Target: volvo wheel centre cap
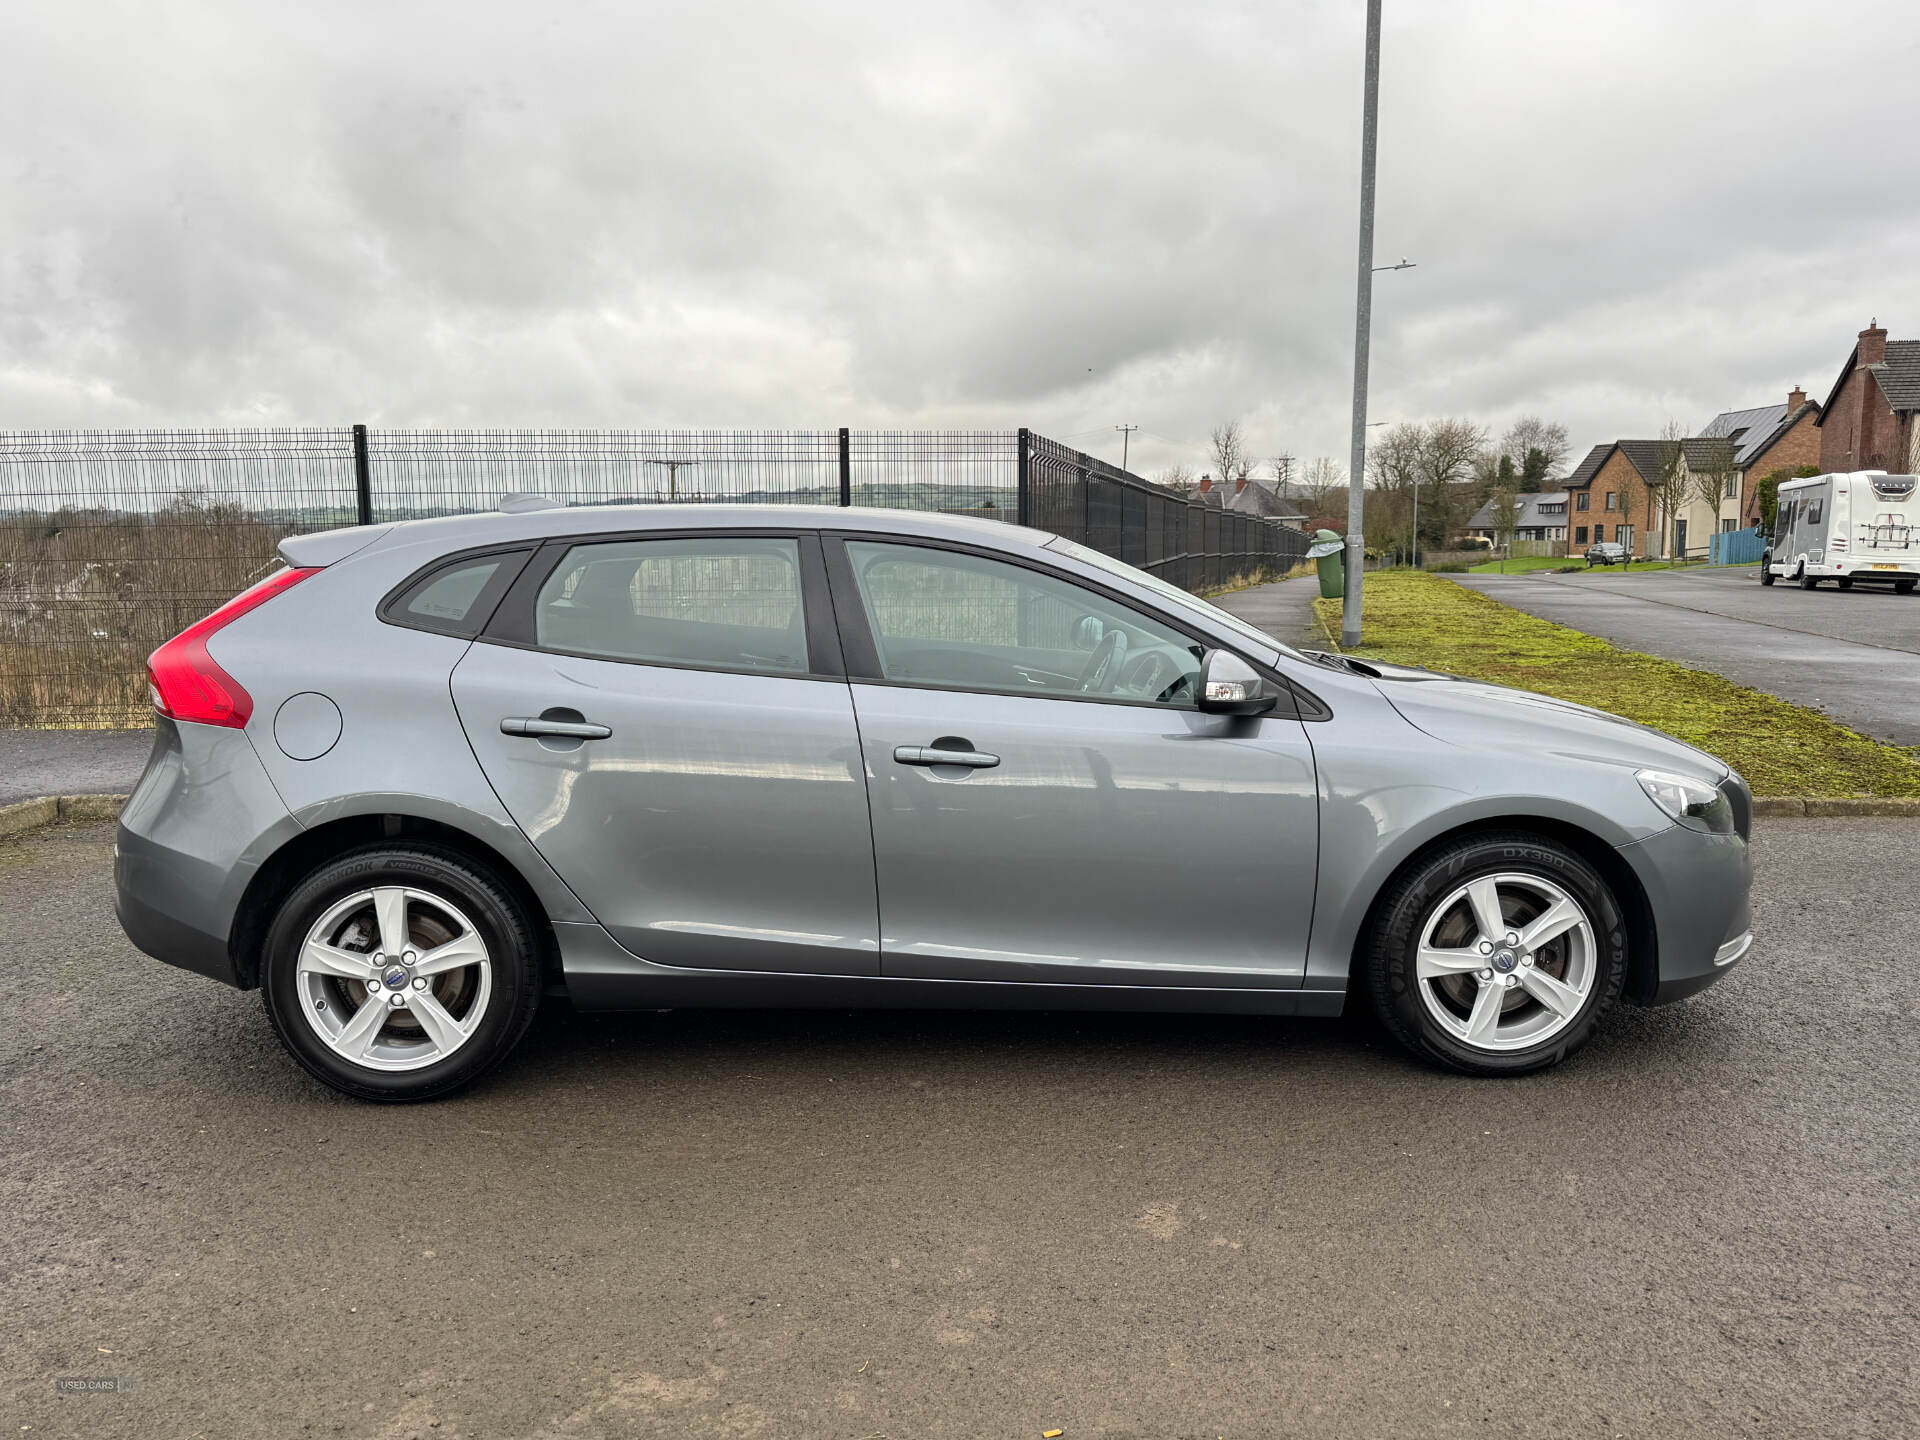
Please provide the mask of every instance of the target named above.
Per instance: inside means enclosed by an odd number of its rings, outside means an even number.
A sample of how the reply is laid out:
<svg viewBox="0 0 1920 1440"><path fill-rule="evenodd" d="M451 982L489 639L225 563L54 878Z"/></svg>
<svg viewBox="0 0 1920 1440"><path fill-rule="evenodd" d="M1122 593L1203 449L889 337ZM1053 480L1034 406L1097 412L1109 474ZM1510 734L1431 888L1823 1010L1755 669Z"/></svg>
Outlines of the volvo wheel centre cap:
<svg viewBox="0 0 1920 1440"><path fill-rule="evenodd" d="M383 979L386 985L392 989L399 989L404 988L408 977L408 971L396 965L384 972Z"/></svg>
<svg viewBox="0 0 1920 1440"><path fill-rule="evenodd" d="M1493 961L1495 968L1503 972L1510 972L1514 969L1517 962L1514 952L1508 949L1503 948L1496 952Z"/></svg>

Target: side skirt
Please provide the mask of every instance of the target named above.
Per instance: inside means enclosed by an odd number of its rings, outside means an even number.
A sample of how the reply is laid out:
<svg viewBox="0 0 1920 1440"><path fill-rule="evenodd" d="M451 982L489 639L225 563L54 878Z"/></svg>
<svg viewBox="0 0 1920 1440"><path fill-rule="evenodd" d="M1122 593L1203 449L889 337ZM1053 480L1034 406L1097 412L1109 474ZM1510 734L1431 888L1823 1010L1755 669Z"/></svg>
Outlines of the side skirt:
<svg viewBox="0 0 1920 1440"><path fill-rule="evenodd" d="M561 950L567 995L580 1010L609 1011L684 1008L777 1009L793 1008L1067 1010L1339 1016L1346 1000L1344 990L1294 990L1108 985L1075 985L679 969L641 962L596 925L559 923L553 926Z"/></svg>

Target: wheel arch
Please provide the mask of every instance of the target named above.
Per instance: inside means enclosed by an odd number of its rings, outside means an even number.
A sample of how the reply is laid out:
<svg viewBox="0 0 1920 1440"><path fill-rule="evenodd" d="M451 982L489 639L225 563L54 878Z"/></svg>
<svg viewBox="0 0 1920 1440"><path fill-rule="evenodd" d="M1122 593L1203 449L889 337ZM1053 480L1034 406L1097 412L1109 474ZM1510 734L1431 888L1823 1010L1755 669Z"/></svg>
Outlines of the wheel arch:
<svg viewBox="0 0 1920 1440"><path fill-rule="evenodd" d="M480 836L444 820L403 811L381 810L338 817L305 829L291 837L258 866L239 901L229 939L229 952L237 982L246 990L258 987L262 947L283 899L317 866L358 847L383 841L429 843L453 852L491 873L522 907L539 942L543 968L549 977L559 976L558 950L548 906L517 864Z"/></svg>
<svg viewBox="0 0 1920 1440"><path fill-rule="evenodd" d="M1628 963L1624 994L1637 1003L1647 1003L1659 983L1658 940L1650 898L1636 873L1615 848L1593 832L1562 818L1533 814L1510 814L1473 818L1426 839L1398 862L1375 888L1353 942L1349 960L1349 995L1355 997L1364 981L1363 951L1375 931L1386 896L1398 879L1448 845L1486 834L1526 832L1560 843L1594 867L1613 892L1627 926Z"/></svg>

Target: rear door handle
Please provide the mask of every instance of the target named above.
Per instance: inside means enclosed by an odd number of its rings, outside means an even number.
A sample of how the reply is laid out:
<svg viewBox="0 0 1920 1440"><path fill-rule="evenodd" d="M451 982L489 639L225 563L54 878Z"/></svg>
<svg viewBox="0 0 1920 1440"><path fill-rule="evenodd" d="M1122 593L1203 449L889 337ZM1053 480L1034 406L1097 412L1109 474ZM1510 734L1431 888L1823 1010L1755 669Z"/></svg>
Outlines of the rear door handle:
<svg viewBox="0 0 1920 1440"><path fill-rule="evenodd" d="M917 746L899 746L892 752L895 762L906 765L925 766L948 765L979 769L996 767L1000 763L999 756L979 751Z"/></svg>
<svg viewBox="0 0 1920 1440"><path fill-rule="evenodd" d="M602 739L610 737L612 733L609 727L588 721L573 721L551 720L539 717L509 717L501 719L500 730L505 735L536 737L559 737L579 739Z"/></svg>

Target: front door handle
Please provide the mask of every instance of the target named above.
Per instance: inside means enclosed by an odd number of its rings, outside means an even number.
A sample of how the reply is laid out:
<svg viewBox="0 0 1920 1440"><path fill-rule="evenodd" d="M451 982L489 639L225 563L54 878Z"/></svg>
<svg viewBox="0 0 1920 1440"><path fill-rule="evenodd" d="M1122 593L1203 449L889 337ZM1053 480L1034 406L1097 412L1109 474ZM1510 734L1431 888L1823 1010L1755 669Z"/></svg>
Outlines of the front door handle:
<svg viewBox="0 0 1920 1440"><path fill-rule="evenodd" d="M500 731L505 735L535 737L557 737L577 739L603 739L611 736L611 729L604 725L586 721L569 721L550 719L543 717L506 717L500 721Z"/></svg>
<svg viewBox="0 0 1920 1440"><path fill-rule="evenodd" d="M952 749L918 746L897 746L893 753L894 760L899 764L921 766L940 766L947 765L978 769L997 767L1000 762L998 755L967 749Z"/></svg>

